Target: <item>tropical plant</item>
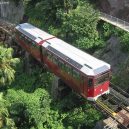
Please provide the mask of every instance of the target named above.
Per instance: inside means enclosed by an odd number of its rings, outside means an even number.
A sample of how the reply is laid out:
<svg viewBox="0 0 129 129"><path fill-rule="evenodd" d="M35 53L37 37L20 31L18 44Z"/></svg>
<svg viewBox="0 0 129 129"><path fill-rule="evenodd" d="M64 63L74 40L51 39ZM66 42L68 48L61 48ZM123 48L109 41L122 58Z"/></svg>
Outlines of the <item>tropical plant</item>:
<svg viewBox="0 0 129 129"><path fill-rule="evenodd" d="M14 122L10 117L10 115L8 111L7 106L8 105L6 101L7 100L1 99L0 100L0 128L3 129L1 128L5 129L4 128L16 129L15 123Z"/></svg>
<svg viewBox="0 0 129 129"><path fill-rule="evenodd" d="M9 108L10 113L12 117L15 121L16 125L19 127L26 127L30 128L32 127L40 129L45 128L43 129L52 128L56 128L63 129L63 124L61 119L62 119L58 112L50 109L50 104L51 100L49 95L46 90L38 88L34 93L27 93L22 90L14 91L16 90L8 90L8 94L7 94L6 98L11 104L11 106Z"/></svg>
<svg viewBox="0 0 129 129"><path fill-rule="evenodd" d="M124 51L128 51L129 53L129 33L128 32L124 32L122 33L124 34L120 35L120 39L121 45Z"/></svg>
<svg viewBox="0 0 129 129"><path fill-rule="evenodd" d="M92 6L87 2L79 2L79 3L76 9L70 10L69 13L67 13L61 12L63 13L58 12L62 15L60 16L62 19L62 28L63 32L65 35L65 39L74 45L80 48L85 49L90 48L94 46L96 46L100 44L100 42L98 42L99 38L98 32L97 32L96 28L98 20L99 14L98 12L94 10Z"/></svg>
<svg viewBox="0 0 129 129"><path fill-rule="evenodd" d="M19 60L18 58L14 58L12 57L13 49L11 48L5 48L1 46L0 47L0 86L4 86L6 84L10 84L14 79L15 70L12 68L16 66L16 65L19 61Z"/></svg>
<svg viewBox="0 0 129 129"><path fill-rule="evenodd" d="M98 24L99 15L98 11L94 9L94 7L90 4L89 4L88 0L84 1L85 0L66 0L62 1L58 0L48 0L43 1L39 0L32 3L32 1L30 1L26 7L26 11L30 18L30 22L33 24L34 24L42 29L44 29L55 35L76 46L82 49L86 49L101 45L102 43L101 39L99 37L98 31L96 30L97 22Z"/></svg>

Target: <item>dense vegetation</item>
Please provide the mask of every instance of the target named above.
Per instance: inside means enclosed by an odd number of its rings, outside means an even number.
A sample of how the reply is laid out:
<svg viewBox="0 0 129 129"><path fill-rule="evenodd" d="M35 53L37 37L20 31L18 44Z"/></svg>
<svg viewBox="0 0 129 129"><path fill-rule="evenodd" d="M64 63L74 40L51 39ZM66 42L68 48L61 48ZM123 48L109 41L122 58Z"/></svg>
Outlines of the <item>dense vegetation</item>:
<svg viewBox="0 0 129 129"><path fill-rule="evenodd" d="M52 99L50 92L53 76L51 73L44 71L40 68L40 65L36 67L36 69L31 68L33 69L32 70L31 74L24 73L23 71L23 67L22 58L21 61L17 66L15 69L16 70L15 79L10 86L7 82L5 86L9 86L6 90L2 90L0 100L0 128L11 128L16 129L14 128L41 129L49 129L53 128L54 129L59 128L57 129L70 128L68 129L77 128L91 128L93 127L95 122L99 120L101 118L101 114L94 109L87 101L73 93L68 94L67 96L60 100L56 101ZM4 50L10 50L10 48L6 48L2 47L3 51L1 51L0 56L4 53ZM9 54L9 58L10 56L13 61L16 58L12 58L12 54L10 52ZM10 75L10 71L6 74ZM6 54L8 55L6 52L5 56L6 58ZM16 64L15 60L14 63ZM11 70L14 71L14 69ZM10 66L11 68L11 63Z"/></svg>
<svg viewBox="0 0 129 129"><path fill-rule="evenodd" d="M102 44L103 40L101 40L100 36L96 28L99 18L99 13L98 11L94 9L93 5L90 4L88 0L43 0L45 1L40 0L34 1L32 0L28 2L25 2L26 12L28 13L26 13L29 17L29 22L37 26L42 29L47 31L52 34L60 38L61 38L71 44L84 50L86 50L90 48L94 48L98 47Z"/></svg>
<svg viewBox="0 0 129 129"><path fill-rule="evenodd" d="M12 58L12 55L13 49L9 48L5 48L1 46L0 47L0 86L4 86L11 83L14 79L14 75L15 71L13 68L19 61L19 59L17 58Z"/></svg>

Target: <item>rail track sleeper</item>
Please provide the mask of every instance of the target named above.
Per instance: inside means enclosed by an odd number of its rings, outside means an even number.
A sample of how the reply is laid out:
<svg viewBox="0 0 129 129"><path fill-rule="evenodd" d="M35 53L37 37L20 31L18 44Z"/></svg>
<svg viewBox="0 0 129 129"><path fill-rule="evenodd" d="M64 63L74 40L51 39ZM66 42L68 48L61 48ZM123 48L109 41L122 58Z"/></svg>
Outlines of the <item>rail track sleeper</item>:
<svg viewBox="0 0 129 129"><path fill-rule="evenodd" d="M120 86L116 86L116 85L110 82L111 86L111 87L115 88L115 89L120 91L122 94L128 98L129 98L129 94L127 92L120 88Z"/></svg>
<svg viewBox="0 0 129 129"><path fill-rule="evenodd" d="M128 106L129 106L129 99L122 95L116 91L114 89L110 88L110 93L114 96L119 98L117 99L119 99L125 104Z"/></svg>

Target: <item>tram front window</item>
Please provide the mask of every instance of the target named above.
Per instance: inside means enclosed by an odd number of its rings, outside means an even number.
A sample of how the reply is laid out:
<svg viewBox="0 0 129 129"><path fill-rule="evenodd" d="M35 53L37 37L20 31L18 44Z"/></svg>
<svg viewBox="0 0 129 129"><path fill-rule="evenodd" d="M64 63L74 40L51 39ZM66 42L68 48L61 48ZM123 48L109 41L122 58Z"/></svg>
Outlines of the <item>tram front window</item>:
<svg viewBox="0 0 129 129"><path fill-rule="evenodd" d="M105 73L100 75L96 78L95 79L95 86L96 86L105 82L109 80L109 72L107 72Z"/></svg>

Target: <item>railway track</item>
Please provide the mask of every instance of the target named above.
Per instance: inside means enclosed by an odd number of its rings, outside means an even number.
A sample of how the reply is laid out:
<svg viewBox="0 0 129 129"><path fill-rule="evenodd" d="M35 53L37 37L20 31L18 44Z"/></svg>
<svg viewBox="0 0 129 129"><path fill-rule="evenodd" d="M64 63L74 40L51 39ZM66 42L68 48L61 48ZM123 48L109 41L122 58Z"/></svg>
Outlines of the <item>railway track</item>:
<svg viewBox="0 0 129 129"><path fill-rule="evenodd" d="M125 115L127 114L128 113L129 115L129 108L126 107L129 106L129 97L128 93L127 93L123 90L120 88L116 88L118 87L114 85L113 83L112 86L113 84L113 88L110 88L110 94L108 95L106 95L98 99L95 104L96 104L99 109L100 107L101 112L103 112L103 114L112 118L115 123L117 122L119 128L122 129L129 129L129 117ZM126 114L124 114L125 112ZM114 87L115 86L115 89Z"/></svg>
<svg viewBox="0 0 129 129"><path fill-rule="evenodd" d="M128 98L129 98L129 94L127 92L120 88L120 86L116 86L115 84L111 83L110 82L111 86L111 88L112 86L114 90L118 91L124 96Z"/></svg>
<svg viewBox="0 0 129 129"><path fill-rule="evenodd" d="M111 117L112 118L112 122L114 122L118 124L120 129L129 129L122 123L120 122L124 119L113 110L105 104L104 105L103 101L97 100L96 102L97 106L101 109L102 112L104 112L104 115L107 117ZM109 128L114 129L112 128L111 127L106 125L105 127L104 125L104 129L106 127L107 128L108 126L109 129L111 129ZM106 114L105 115L105 113L106 113Z"/></svg>

